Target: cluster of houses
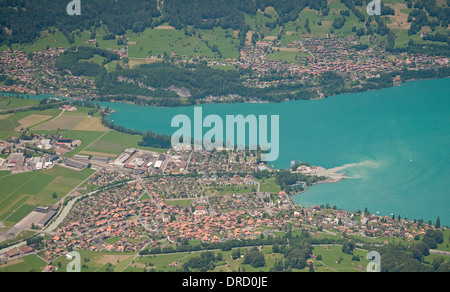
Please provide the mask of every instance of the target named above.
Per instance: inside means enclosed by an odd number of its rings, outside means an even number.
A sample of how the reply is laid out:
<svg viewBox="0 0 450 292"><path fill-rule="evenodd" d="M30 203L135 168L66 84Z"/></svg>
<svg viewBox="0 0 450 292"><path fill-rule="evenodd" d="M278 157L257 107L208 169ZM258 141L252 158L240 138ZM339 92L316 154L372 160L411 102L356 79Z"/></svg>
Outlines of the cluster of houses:
<svg viewBox="0 0 450 292"><path fill-rule="evenodd" d="M212 185L217 186L229 186L248 185L253 186L257 184L257 180L250 174L248 174L243 177L236 175L228 176L230 175L221 175L219 176L215 174L210 176L206 175L203 175L201 181L203 185L210 186Z"/></svg>
<svg viewBox="0 0 450 292"><path fill-rule="evenodd" d="M239 193L228 195L213 196L209 200L213 209L219 212L227 212L235 210L241 210L260 209L264 208L264 203L258 196L255 192L249 192L247 193Z"/></svg>
<svg viewBox="0 0 450 292"><path fill-rule="evenodd" d="M73 96L87 96L91 97L96 95L94 79L74 76L70 74L60 74L55 66L56 59L64 52L64 48L51 48L38 52L27 54L21 51L14 51L10 50L0 51L0 62L2 65L0 69L0 73L11 80L14 80L13 84L0 84L0 92L10 92L34 95L41 93L53 94L66 97Z"/></svg>
<svg viewBox="0 0 450 292"><path fill-rule="evenodd" d="M130 174L125 174L127 173L120 172L111 168L105 167L96 172L89 180L88 182L93 185L101 187L114 183L118 181L130 180L132 178Z"/></svg>
<svg viewBox="0 0 450 292"><path fill-rule="evenodd" d="M23 246L15 247L11 248L6 251L2 253L0 253L0 262L5 262L9 260L13 260L13 259L27 255L32 253L36 251L31 247L26 245L21 245Z"/></svg>
<svg viewBox="0 0 450 292"><path fill-rule="evenodd" d="M255 151L242 152L238 151L234 152L224 151L211 152L205 150L201 151L196 151L192 152L189 162L189 172L201 173L202 174L233 173L252 173L256 171L257 167L257 160Z"/></svg>
<svg viewBox="0 0 450 292"><path fill-rule="evenodd" d="M337 72L346 78L350 78L353 80L359 80L363 77L369 78L378 76L379 73L396 71L400 71L404 68L415 69L430 69L440 66L443 58L421 54L401 53L397 53L391 52L387 54L382 44L378 42L363 49L359 49L359 41L357 37L352 36L348 37L340 37L318 38L308 37L294 42L294 46L298 48L303 48L314 56L314 60L306 74L320 75L327 71L333 71Z"/></svg>
<svg viewBox="0 0 450 292"><path fill-rule="evenodd" d="M434 229L434 226L421 222L404 219L397 219L387 216L383 216L366 213L360 214L343 210L325 208L322 206L313 206L315 207L300 210L293 214L298 218L300 223L310 224L314 226L320 226L324 229L335 230L338 232L350 235L357 235L369 237L390 237L403 238L412 241L417 236L424 235L428 229Z"/></svg>
<svg viewBox="0 0 450 292"><path fill-rule="evenodd" d="M70 215L55 236L46 241L51 247L48 252L49 260L59 250L67 246L75 248L90 250L123 251L135 251L147 245L157 248L160 242L166 240L171 243L181 242L185 240L199 240L205 242L220 242L237 238L254 238L259 236L266 230L273 232L284 230L286 226L295 226L299 228L304 224L316 226L348 234L376 237L402 237L412 240L415 236L423 234L433 226L368 214L357 214L345 211L320 207L304 208L292 205L284 209L277 209L273 216L267 215L259 197L254 193L246 193L206 198L201 197L188 206L169 204L160 191L163 187L158 187L158 180L146 181L144 186L137 181L113 190L109 190L83 200ZM151 198L143 197L149 188ZM167 186L167 181L161 180L161 184ZM283 194L279 194L279 201L283 200ZM270 194L266 197L270 200Z"/></svg>
<svg viewBox="0 0 450 292"><path fill-rule="evenodd" d="M400 71L404 69L413 70L438 68L444 66L448 66L448 58L444 57L423 55L423 54L402 53L390 52L388 55L382 43L375 43L365 48L360 46L358 38L354 36L340 37L330 35L326 38L305 37L288 44L281 46L279 42L260 41L253 45L247 45L241 52L240 62L237 66L241 68L252 68L253 74L244 82L248 86L263 88L283 84L296 83L315 78L329 71L333 71L350 80L361 80L365 78L379 77L380 73L396 71ZM282 59L274 60L267 56L278 51L286 51L298 54L294 63ZM278 77L269 82L266 77Z"/></svg>
<svg viewBox="0 0 450 292"><path fill-rule="evenodd" d="M145 179L143 184L137 181L126 184L118 188L110 189L82 200L65 220L62 227L57 230L56 234L47 240L48 248L47 254L48 260L57 255L61 248L69 246L73 248L89 250L124 251L135 251L147 245L158 247L158 242L166 240L172 243L185 240L196 239L207 242L223 241L234 238L245 238L259 236L263 231L263 227L271 226L277 228L288 223L277 218L265 219L260 199L254 194L235 194L231 196L234 201L233 206L242 205L235 209L210 211L207 200L201 196L189 206L169 204L170 199L165 199L165 195L162 190L167 189L170 180L153 180ZM192 182L189 178L186 182L178 181L182 186Z"/></svg>
<svg viewBox="0 0 450 292"><path fill-rule="evenodd" d="M146 186L149 191L158 193L162 198L167 199L181 199L196 198L202 195L203 191L200 181L196 177L174 176L165 176L163 177L152 177L145 179Z"/></svg>
<svg viewBox="0 0 450 292"><path fill-rule="evenodd" d="M138 218L136 218L137 210L143 209L145 203L139 200L142 193L142 188L139 183L132 183L119 188L108 190L82 200L69 215L65 219L61 227L56 230L56 234L49 236L45 242L48 247L46 251L46 259L50 261L54 257L60 255L62 251L68 248L73 248L84 249L94 251L102 250L111 251L125 251L136 250L142 248L139 240L143 235L141 231L142 224ZM128 240L133 241L133 243L128 242ZM142 244L147 241L143 240Z"/></svg>
<svg viewBox="0 0 450 292"><path fill-rule="evenodd" d="M255 238L260 236L264 231L264 227L284 227L285 221L274 218L272 219L255 218L246 211L233 210L227 213L218 213L211 215L200 212L195 217L189 217L185 215L181 215L179 221L169 222L165 224L165 228L162 232L170 242L179 242L185 240L200 240L204 242L223 242L230 239L249 238Z"/></svg>
<svg viewBox="0 0 450 292"><path fill-rule="evenodd" d="M89 179L89 183L99 186L105 186L112 182L128 179L128 182L99 192L86 197L77 204L54 233L44 235L45 248L43 252L46 260L50 262L66 253L68 249L96 251L135 252L148 247L153 248L195 240L206 243L223 242L233 239L258 238L261 234L270 236L289 227L304 228L305 225L319 227L339 233L375 237L400 237L412 240L434 226L401 219L345 211L317 206L306 208L292 204L289 196L283 190L277 194L257 192L256 187L257 180L250 174L244 176L215 174L191 176L179 175L153 175L137 178L131 174L106 166ZM18 250L15 254L2 254L4 261L21 255ZM192 158L192 152L188 157Z"/></svg>

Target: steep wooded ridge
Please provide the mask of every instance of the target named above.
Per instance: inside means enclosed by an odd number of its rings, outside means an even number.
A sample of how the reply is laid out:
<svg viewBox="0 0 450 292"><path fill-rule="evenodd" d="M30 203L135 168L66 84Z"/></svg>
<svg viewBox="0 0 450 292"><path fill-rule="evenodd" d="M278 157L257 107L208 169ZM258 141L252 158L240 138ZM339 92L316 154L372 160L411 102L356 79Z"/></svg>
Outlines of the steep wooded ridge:
<svg viewBox="0 0 450 292"><path fill-rule="evenodd" d="M320 98L342 93L385 88L413 78L430 78L447 77L449 73L450 40L449 36L450 0L382 0L381 16L369 16L365 8L370 0L132 0L81 0L81 16L68 16L66 10L69 0L0 0L0 46L1 50L25 51L32 60L33 53L51 48L64 50L55 63L56 74L91 77L96 86L85 92L84 98L96 93L98 99L107 100L112 99L167 106L175 106L214 101L258 101L263 100L275 102L286 100ZM0 69L5 81L0 82L8 91L11 84L20 83L11 71ZM41 79L30 91L57 94L56 90L47 92ZM71 96L80 96L73 86L67 90ZM53 84L52 88L58 88L61 84Z"/></svg>
<svg viewBox="0 0 450 292"><path fill-rule="evenodd" d="M274 7L278 14L280 24L287 21L296 19L301 11L307 7L319 10L327 8L327 0L230 0L226 1L220 0L166 0L163 5L158 5L157 0L97 0L81 1L82 15L75 17L67 17L66 8L70 0L0 0L0 24L2 28L0 32L0 44L23 43L31 42L39 36L41 31L49 28L54 27L68 34L72 31L78 29L89 29L94 26L99 27L102 23L107 26L111 34L122 35L129 29L139 32L163 22L167 22L179 29L191 25L197 28L212 28L218 26L225 28L246 29L244 13L255 14L258 9L264 10L268 6Z"/></svg>
<svg viewBox="0 0 450 292"><path fill-rule="evenodd" d="M153 0L99 0L81 1L82 15L75 17L67 17L66 8L70 1L66 0L0 0L0 44L23 43L31 42L40 36L41 31L52 27L60 30L68 36L70 43L70 32L79 29L87 30L93 27L107 26L111 35L124 35L127 29L137 33L166 22L178 29L189 27L211 29L215 27L230 28L243 31L248 30L244 14L255 15L258 11L264 11L268 7L273 7L277 14L276 25L282 25L290 21L295 21L301 12L306 8L318 11L325 16L330 12L328 0L176 0L167 0L163 1ZM411 22L410 34L416 33L424 26L436 27L440 25L448 26L450 18L450 9L447 0L447 7L438 6L435 0L406 0L402 2L414 10L410 12L408 22ZM365 22L366 16L356 7L362 7L371 1L365 0L341 0L358 18L360 22ZM382 4L382 15L394 15L394 10L388 6ZM336 18L336 26L343 19ZM432 21L427 17L435 17Z"/></svg>
<svg viewBox="0 0 450 292"><path fill-rule="evenodd" d="M140 27L143 29L152 25L153 18L160 16L157 6L156 0L133 0L129 1L101 0L97 0L81 1L82 15L74 17L67 16L66 8L70 1L66 0L0 0L0 26L7 29L2 29L0 33L0 45L4 43L25 43L30 42L39 37L41 31L53 27L57 28L69 36L71 32L77 29L88 29L94 26L98 27L102 24L106 25L111 33L115 35L125 34L125 30Z"/></svg>

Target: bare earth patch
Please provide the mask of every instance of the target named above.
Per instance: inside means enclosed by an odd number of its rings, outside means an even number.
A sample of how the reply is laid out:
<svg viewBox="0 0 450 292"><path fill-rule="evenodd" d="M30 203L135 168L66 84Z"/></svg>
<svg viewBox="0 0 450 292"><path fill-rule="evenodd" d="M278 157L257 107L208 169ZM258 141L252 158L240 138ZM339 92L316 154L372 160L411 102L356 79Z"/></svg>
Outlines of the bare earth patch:
<svg viewBox="0 0 450 292"><path fill-rule="evenodd" d="M81 151L80 154L83 155L99 156L103 157L116 158L118 155L106 153L90 151Z"/></svg>
<svg viewBox="0 0 450 292"><path fill-rule="evenodd" d="M156 29L167 29L174 30L175 28L176 27L165 25L167 26L161 25L155 28Z"/></svg>
<svg viewBox="0 0 450 292"><path fill-rule="evenodd" d="M300 52L301 50L297 48L288 48L278 47L274 47L273 48L275 51L279 50L281 52Z"/></svg>
<svg viewBox="0 0 450 292"><path fill-rule="evenodd" d="M82 121L73 128L73 130L86 131L96 131L105 132L110 130L101 123L101 119L98 117L85 117Z"/></svg>
<svg viewBox="0 0 450 292"><path fill-rule="evenodd" d="M408 18L408 14L406 13L401 12L402 9L407 9L407 8L406 4L402 3L396 3L394 6L395 16L389 16L391 23L387 24L388 29L410 29L411 23L407 22Z"/></svg>
<svg viewBox="0 0 450 292"><path fill-rule="evenodd" d="M5 119L12 115L13 114L4 114L0 115L0 120Z"/></svg>
<svg viewBox="0 0 450 292"><path fill-rule="evenodd" d="M122 262L122 261L127 259L131 256L127 255L103 255L97 262L100 264L106 264L110 263L114 265L117 264L118 261Z"/></svg>
<svg viewBox="0 0 450 292"><path fill-rule="evenodd" d="M160 62L162 61L162 59L158 59L152 58L153 59L148 58L144 59L136 59L130 58L128 63L130 68L133 68L135 66L145 64L150 64Z"/></svg>
<svg viewBox="0 0 450 292"><path fill-rule="evenodd" d="M265 40L273 41L277 39L277 36L265 36L264 39Z"/></svg>

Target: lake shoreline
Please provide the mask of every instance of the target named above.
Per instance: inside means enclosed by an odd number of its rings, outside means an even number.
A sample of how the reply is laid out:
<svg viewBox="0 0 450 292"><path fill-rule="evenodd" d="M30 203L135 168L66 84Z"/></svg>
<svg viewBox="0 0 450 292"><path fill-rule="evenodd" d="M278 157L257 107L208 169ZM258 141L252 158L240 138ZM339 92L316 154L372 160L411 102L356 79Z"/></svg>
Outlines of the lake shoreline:
<svg viewBox="0 0 450 292"><path fill-rule="evenodd" d="M399 87L354 94L345 94L314 101L294 101L271 104L230 104L226 106L215 104L208 105L203 108L205 115L212 114L223 115L239 113L245 115L258 113L264 115L279 114L281 118L280 135L280 158L272 164L275 169L286 169L292 160L305 161L331 169L337 165L370 160L378 163L379 167L354 166L349 175L342 172L332 180L321 182L317 188L311 188L299 198L294 199L298 205L307 206L311 204L315 205L327 202L337 205L346 210L356 210L366 207L388 214L392 213L433 220L439 215L442 222L450 223L448 214L449 200L445 190L450 187L448 180L448 155L445 151L450 131L448 126L450 119L448 108L449 89L449 78L433 79L417 80L403 84ZM178 114L186 114L185 108L162 108L114 103L100 103L103 108L108 106L117 112L107 117L125 128L133 128L140 131L151 130L158 133L171 133L175 130L170 127L170 118ZM303 125L299 129L291 125Z"/></svg>
<svg viewBox="0 0 450 292"><path fill-rule="evenodd" d="M306 99L288 99L276 102L265 100L260 100L253 96L250 101L245 101L245 98L238 96L237 97L233 94L228 94L233 97L233 99L222 101L223 96L211 96L210 98L220 100L218 101L201 102L194 104L183 104L171 106L164 106L148 104L140 102L140 103L123 100L118 100L114 99L118 95L106 96L100 96L94 99L90 100L80 97L63 97L56 95L53 93L46 93L30 94L10 92L0 92L0 96L4 95L13 97L15 96L30 97L30 98L42 96L47 96L45 98L51 97L58 98L65 100L69 100L103 103L109 103L126 104L138 106L143 106L153 108L182 108L195 106L214 105L219 104L219 105L242 104L276 104L287 103L297 101L315 101L327 99L349 94L354 94L379 91L392 88L401 87L405 84L413 82L417 82L431 80L450 79L450 76L443 76L445 77L431 78L426 78L406 80L402 81L400 85L395 85L379 88L356 91L341 92L337 94L326 96L320 95L317 97ZM165 98L145 97L135 96L140 100L160 100ZM107 100L97 100L100 98L112 98Z"/></svg>

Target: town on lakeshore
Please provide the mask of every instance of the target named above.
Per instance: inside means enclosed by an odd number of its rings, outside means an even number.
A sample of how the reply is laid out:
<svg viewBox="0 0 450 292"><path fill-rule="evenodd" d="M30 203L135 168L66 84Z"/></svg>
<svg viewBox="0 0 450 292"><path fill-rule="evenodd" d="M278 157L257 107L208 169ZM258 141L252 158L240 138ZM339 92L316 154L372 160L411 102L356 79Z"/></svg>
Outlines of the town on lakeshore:
<svg viewBox="0 0 450 292"><path fill-rule="evenodd" d="M448 57L433 56L417 53L391 53L387 55L380 42L362 50L358 45L358 40L354 37L340 37L330 36L326 38L306 37L301 40L286 44L281 44L276 41L259 41L254 44L248 44L242 49L239 59L228 59L221 61L208 61L208 67L236 68L240 70L251 69L251 73L245 79L243 85L250 88L264 88L302 84L309 84L312 89L318 91L312 98L323 98L322 87L317 84L317 79L327 72L338 72L351 86L355 90L364 90L364 85L380 78L382 73L409 71L412 72L449 67ZM0 92L7 92L34 95L38 93L80 98L96 98L101 94L95 84L95 77L83 77L65 73L56 67L56 59L69 50L61 48L51 49L28 54L21 51L0 51L3 76L10 81L0 84ZM196 103L231 102L235 100L243 102L266 102L255 96L243 99L239 94L231 94L213 95L197 99ZM272 59L267 57L280 51L298 54L294 62L287 62L282 59ZM180 98L191 97L189 89L173 87L167 90L175 91ZM389 83L396 85L401 84L402 80L400 73L391 77ZM177 55L172 57L171 63L177 65L186 61ZM122 83L135 83L135 81L119 76L117 82ZM125 57L124 52L110 49L113 54L119 54L122 61ZM195 59L188 63L199 64ZM138 86L144 89L144 83Z"/></svg>
<svg viewBox="0 0 450 292"><path fill-rule="evenodd" d="M1 242L17 243L15 237L28 233L32 238L2 249L0 259L6 265L29 255L35 255L47 264L42 271L55 271L62 269L60 261L71 250L88 252L91 256L95 253L121 255L159 255L222 248L228 244L239 247L252 243L263 246L273 246L288 232L305 234L309 233L327 248L350 238L360 245L373 239L378 244L385 245L397 241L413 242L426 235L429 230L436 230L436 225L418 220L373 214L367 210L354 212L341 210L334 206L325 205L309 207L297 206L291 196L302 192L314 183L339 181L345 177L322 168L295 161L286 173L299 176L287 186L282 183L280 171L272 168L259 161L257 151L195 151L191 149L168 150L164 153L128 147L115 158L101 156L76 154L71 157L64 156L84 143L80 140L65 138L59 133L48 135L28 135L25 130L20 139L12 137L7 141L0 141L2 152L10 156L0 161L0 168L15 173L38 172L42 170L56 168L76 172L92 170L84 181L52 205L38 206L12 227L3 226L0 235ZM182 269L182 263L178 260L170 262L170 268L174 270ZM364 267L355 261L351 268L364 272ZM317 254L311 253L310 261L315 262ZM225 271L231 267L229 263L224 265Z"/></svg>

